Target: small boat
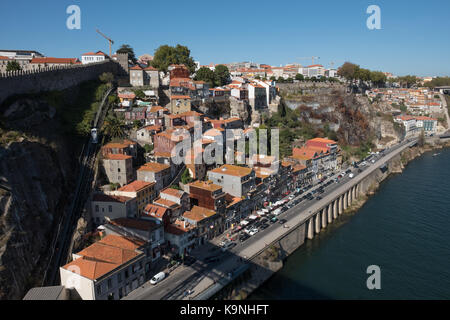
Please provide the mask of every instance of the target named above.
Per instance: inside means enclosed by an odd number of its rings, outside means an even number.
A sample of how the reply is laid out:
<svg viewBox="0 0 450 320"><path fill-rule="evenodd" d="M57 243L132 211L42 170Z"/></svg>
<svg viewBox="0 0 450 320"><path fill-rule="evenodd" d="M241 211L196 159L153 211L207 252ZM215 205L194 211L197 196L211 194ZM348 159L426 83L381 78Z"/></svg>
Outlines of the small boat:
<svg viewBox="0 0 450 320"><path fill-rule="evenodd" d="M436 153L432 155L434 156L433 157L440 155L440 153Z"/></svg>

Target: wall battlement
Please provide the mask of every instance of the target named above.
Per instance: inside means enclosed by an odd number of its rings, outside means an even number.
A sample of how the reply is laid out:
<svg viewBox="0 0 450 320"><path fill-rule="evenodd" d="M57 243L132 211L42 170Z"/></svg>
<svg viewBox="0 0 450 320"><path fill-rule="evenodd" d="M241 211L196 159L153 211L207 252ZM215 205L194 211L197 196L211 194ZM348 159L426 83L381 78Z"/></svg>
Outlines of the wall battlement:
<svg viewBox="0 0 450 320"><path fill-rule="evenodd" d="M95 79L104 72L110 72L116 75L120 75L126 72L121 64L111 60L83 65L76 65L42 68L37 70L17 71L9 72L0 74L0 105L9 97L14 95L23 94L36 93L55 90L62 90L77 85L82 82Z"/></svg>

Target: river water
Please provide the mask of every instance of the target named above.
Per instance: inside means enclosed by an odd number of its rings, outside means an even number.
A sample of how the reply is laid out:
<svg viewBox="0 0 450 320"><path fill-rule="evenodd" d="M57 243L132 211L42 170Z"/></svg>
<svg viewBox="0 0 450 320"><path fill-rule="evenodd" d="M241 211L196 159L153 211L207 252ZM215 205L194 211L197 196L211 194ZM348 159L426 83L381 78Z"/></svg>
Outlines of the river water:
<svg viewBox="0 0 450 320"><path fill-rule="evenodd" d="M392 176L384 181L375 195L370 198L357 213L341 216L331 224L314 239L308 241L288 258L283 268L249 297L250 300L259 299L450 299L450 149L443 149L435 158L432 151L410 162L402 174ZM367 267L373 265L380 266L381 290L369 290L366 283L368 278Z"/></svg>

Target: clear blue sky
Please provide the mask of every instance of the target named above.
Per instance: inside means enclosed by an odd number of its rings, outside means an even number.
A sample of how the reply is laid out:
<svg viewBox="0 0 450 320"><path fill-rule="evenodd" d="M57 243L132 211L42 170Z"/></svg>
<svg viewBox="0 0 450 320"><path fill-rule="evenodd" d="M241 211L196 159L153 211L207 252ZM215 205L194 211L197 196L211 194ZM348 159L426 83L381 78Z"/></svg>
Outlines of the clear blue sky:
<svg viewBox="0 0 450 320"><path fill-rule="evenodd" d="M148 1L60 0L26 1L2 1L0 16L0 49L24 49L37 50L48 56L61 57L79 57L84 52L98 50L109 52L107 41L94 31L97 27L115 41L113 52L123 43L131 45L137 55L145 53L153 54L155 49L162 44L174 45L178 43L189 46L193 57L202 64L247 61L276 65L299 62L305 65L310 64L309 60L297 61L297 57L320 56L319 62L327 67L332 60L338 65L348 60L370 69L392 72L397 75L414 74L421 76L432 75L450 75L450 2L446 0L411 1L401 0L390 1L373 0L369 1L359 0L325 1L284 0L270 1L262 0L192 1ZM82 15L81 30L67 30L66 25L66 8L73 3L80 6ZM373 3L381 8L381 30L369 30L366 26L366 9Z"/></svg>

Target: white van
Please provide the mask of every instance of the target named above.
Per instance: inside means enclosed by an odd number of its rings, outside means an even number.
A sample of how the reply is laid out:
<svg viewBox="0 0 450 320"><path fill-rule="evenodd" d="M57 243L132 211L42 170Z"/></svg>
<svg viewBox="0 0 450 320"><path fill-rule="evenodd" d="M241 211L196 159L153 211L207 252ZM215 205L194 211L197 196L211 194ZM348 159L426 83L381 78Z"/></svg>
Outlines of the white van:
<svg viewBox="0 0 450 320"><path fill-rule="evenodd" d="M165 274L164 272L159 272L161 273L156 274L150 281L151 284L155 285L164 279L166 275Z"/></svg>

